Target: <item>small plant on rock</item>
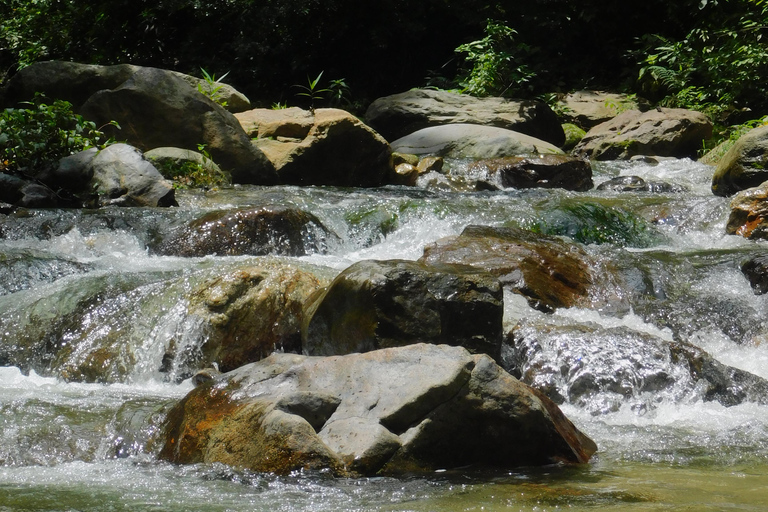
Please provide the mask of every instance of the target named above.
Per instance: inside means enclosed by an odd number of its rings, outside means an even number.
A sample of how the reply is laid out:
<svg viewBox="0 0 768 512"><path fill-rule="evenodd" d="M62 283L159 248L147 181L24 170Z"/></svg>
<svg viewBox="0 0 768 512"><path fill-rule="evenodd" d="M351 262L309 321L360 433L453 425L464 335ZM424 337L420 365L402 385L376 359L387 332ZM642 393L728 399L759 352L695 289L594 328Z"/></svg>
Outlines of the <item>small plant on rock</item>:
<svg viewBox="0 0 768 512"><path fill-rule="evenodd" d="M307 85L293 85L302 90L295 95L309 98L310 102L310 112L314 113L316 102L320 100L325 99L325 95L334 92L329 88L320 88L319 83L324 72L322 70L313 81L307 76Z"/></svg>
<svg viewBox="0 0 768 512"><path fill-rule="evenodd" d="M205 69L201 68L202 75L205 82L203 83L199 83L197 87L198 91L222 107L227 107L228 103L224 98L222 91L223 85L221 81L230 73L228 72L218 79L216 78L215 74L209 74Z"/></svg>

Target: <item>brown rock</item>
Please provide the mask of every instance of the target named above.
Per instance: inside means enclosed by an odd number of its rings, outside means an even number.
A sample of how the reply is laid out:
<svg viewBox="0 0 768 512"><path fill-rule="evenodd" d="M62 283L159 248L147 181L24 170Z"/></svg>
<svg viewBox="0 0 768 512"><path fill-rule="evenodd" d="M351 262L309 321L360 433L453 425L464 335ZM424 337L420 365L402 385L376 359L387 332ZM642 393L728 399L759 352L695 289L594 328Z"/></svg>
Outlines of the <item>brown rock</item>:
<svg viewBox="0 0 768 512"><path fill-rule="evenodd" d="M568 190L583 191L590 190L593 186L591 165L587 161L565 155L554 155L549 154L527 157L509 157L479 161L470 165L468 171L470 175L487 174L491 182L497 183L501 187L524 188L563 188Z"/></svg>
<svg viewBox="0 0 768 512"><path fill-rule="evenodd" d="M762 186L748 189L738 192L730 202L731 212L726 227L726 233L738 235L751 239L768 239L768 185L764 184Z"/></svg>

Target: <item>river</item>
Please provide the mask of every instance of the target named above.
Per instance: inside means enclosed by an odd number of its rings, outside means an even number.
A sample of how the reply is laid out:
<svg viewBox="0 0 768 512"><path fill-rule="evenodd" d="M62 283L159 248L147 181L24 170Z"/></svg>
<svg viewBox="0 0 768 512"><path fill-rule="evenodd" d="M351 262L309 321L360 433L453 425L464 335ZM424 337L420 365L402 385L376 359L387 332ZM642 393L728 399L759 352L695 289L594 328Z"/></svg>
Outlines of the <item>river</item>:
<svg viewBox="0 0 768 512"><path fill-rule="evenodd" d="M588 362L594 374L617 374L625 361L646 362L646 348L626 343L636 332L660 342L682 340L699 346L721 362L768 379L768 298L754 294L739 268L743 261L764 251L765 244L725 234L729 200L713 196L709 189L713 168L687 160L668 160L656 165L640 162L612 162L595 165L595 183L630 174L673 184L684 190L665 193L549 190L449 191L437 176L416 188L351 189L241 186L212 192L180 191L178 209L25 210L0 217L0 477L0 511L354 511L535 511L608 509L626 511L762 511L768 508L768 406L746 401L729 407L703 399L698 384L684 379L655 392L637 386L622 395L606 389L562 404L565 414L598 444L599 450L588 465L505 470L465 468L394 478L338 479L322 473L299 473L283 476L258 474L221 465L176 466L157 460L156 436L168 406L191 390L190 382L159 368L171 336L192 346L200 342L199 330L185 321L184 293L217 272L269 258L289 262L329 278L360 259L419 258L425 245L473 224L525 227L577 239L589 254L615 268L630 289L621 292L631 307L627 310L564 309L548 314L536 311L517 295L505 294L505 325L509 330L521 321L529 330L545 324L569 336L586 330L601 343ZM158 236L210 210L262 204L294 206L311 212L340 237L327 241L324 253L293 258L270 256L180 258L151 255L147 248ZM52 361L50 346L62 347L70 360L105 343L124 345L124 361L106 372L108 384L69 382L63 371L68 361ZM577 349L556 350L554 341L537 355L553 365Z"/></svg>

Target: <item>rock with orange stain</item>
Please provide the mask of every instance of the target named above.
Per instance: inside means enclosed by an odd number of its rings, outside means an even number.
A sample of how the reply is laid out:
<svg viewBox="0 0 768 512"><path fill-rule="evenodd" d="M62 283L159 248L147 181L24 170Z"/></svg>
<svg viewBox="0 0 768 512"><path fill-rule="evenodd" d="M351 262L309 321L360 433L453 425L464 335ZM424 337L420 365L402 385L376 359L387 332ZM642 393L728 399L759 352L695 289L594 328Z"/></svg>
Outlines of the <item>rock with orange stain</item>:
<svg viewBox="0 0 768 512"><path fill-rule="evenodd" d="M768 185L764 184L760 186L744 190L735 195L730 203L731 211L726 227L726 233L739 235L749 239L768 239Z"/></svg>
<svg viewBox="0 0 768 512"><path fill-rule="evenodd" d="M168 415L160 458L177 463L219 462L256 471L286 473L299 469L327 469L338 475L394 474L416 470L430 470L476 464L510 468L525 465L587 462L597 448L593 441L578 430L551 400L509 375L486 355L472 355L463 348L443 345L419 344L344 356L314 357L280 353L207 381L191 391Z"/></svg>

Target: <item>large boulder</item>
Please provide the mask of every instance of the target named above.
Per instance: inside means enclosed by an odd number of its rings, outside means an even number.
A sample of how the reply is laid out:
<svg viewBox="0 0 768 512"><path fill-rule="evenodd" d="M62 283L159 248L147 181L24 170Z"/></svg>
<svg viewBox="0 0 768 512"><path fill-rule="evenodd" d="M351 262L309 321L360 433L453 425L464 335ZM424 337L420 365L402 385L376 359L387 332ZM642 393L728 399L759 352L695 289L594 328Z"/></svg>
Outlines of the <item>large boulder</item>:
<svg viewBox="0 0 768 512"><path fill-rule="evenodd" d="M99 90L117 88L142 67L128 64L105 66L63 61L46 61L34 63L22 69L11 77L0 101L0 106L15 106L18 102L31 100L37 91L49 98L68 100L78 111L88 98ZM206 80L174 71L170 71L200 92L209 96L214 95L219 102L226 104L225 108L231 112L240 112L250 108L250 100L230 85L219 82L212 83Z"/></svg>
<svg viewBox="0 0 768 512"><path fill-rule="evenodd" d="M497 97L481 98L444 91L421 89L413 89L406 92L377 99L369 107L365 115L366 122L388 140L392 141L424 128L441 125L463 123L502 128L522 133L548 142L556 146L562 145L565 140L564 132L556 115L545 103L531 100L511 100Z"/></svg>
<svg viewBox="0 0 768 512"><path fill-rule="evenodd" d="M398 139L391 143L392 150L399 153L421 155L433 155L450 158L489 159L510 156L526 156L544 154L562 154L562 150L547 142L509 129L468 124L451 124L425 128Z"/></svg>
<svg viewBox="0 0 768 512"><path fill-rule="evenodd" d="M585 463L596 450L596 444L572 425L553 402L511 377L485 355L472 355L460 347L422 344L337 357L311 357L277 353L259 362L248 365L198 386L170 411L163 433L164 443L159 455L164 460L184 464L219 462L256 471L283 474L302 469L327 469L338 475L365 475L390 474L478 464L509 468L558 462Z"/></svg>
<svg viewBox="0 0 768 512"><path fill-rule="evenodd" d="M391 151L387 141L348 112L338 109L317 109L312 113L300 114L293 109L277 110L257 109L237 115L251 137L258 137L253 144L267 157L276 170L279 183L301 185L321 185L367 187L380 186L391 182L393 170L390 160Z"/></svg>
<svg viewBox="0 0 768 512"><path fill-rule="evenodd" d="M189 324L200 324L205 340L199 351L184 350L181 339L168 345L163 361L164 371L172 374L177 378L186 378L197 370L216 364L221 371L229 371L248 363L263 359L275 351L300 353L301 349L301 319L303 303L327 282L308 272L291 265L269 260L256 265L242 266L219 274L200 283L190 292L185 320Z"/></svg>
<svg viewBox="0 0 768 512"><path fill-rule="evenodd" d="M627 110L610 120L593 127L573 150L574 154L596 160L625 160L637 155L651 155L677 157L694 157L703 140L710 138L712 133L712 123L703 113L682 109L666 109L660 108L643 112L636 110Z"/></svg>
<svg viewBox="0 0 768 512"><path fill-rule="evenodd" d="M714 173L711 187L714 194L720 196L730 196L742 190L755 187L768 180L768 124L751 130L741 137L737 141L726 153L719 162Z"/></svg>
<svg viewBox="0 0 768 512"><path fill-rule="evenodd" d="M639 109L639 102L626 94L610 93L599 91L583 90L570 93L557 100L557 108L561 121L574 124L587 131L595 126L612 119L625 110L634 109Z"/></svg>
<svg viewBox="0 0 768 512"><path fill-rule="evenodd" d="M527 157L509 157L479 161L470 164L467 171L469 175L485 175L491 183L503 188L561 188L569 190L582 191L590 190L593 186L591 166L588 161L565 155L558 155L549 154Z"/></svg>
<svg viewBox="0 0 768 512"><path fill-rule="evenodd" d="M276 254L294 256L301 256L311 252L323 252L329 240L336 236L324 227L320 220L310 213L294 208L267 205L262 207L236 209L210 212L191 222L170 235L155 248L155 252L162 255L189 257L199 257L209 255L227 256Z"/></svg>
<svg viewBox="0 0 768 512"><path fill-rule="evenodd" d="M731 211L726 226L726 233L738 235L751 239L768 239L768 182L760 186L740 191L732 199L730 203Z"/></svg>
<svg viewBox="0 0 768 512"><path fill-rule="evenodd" d="M352 265L340 274L323 293L307 305L302 332L303 351L310 355L332 355L366 351L423 342L464 346L474 353L485 353L495 358L499 357L502 332L503 300L502 290L495 278L474 269L448 265L436 266L404 260L362 261Z"/></svg>
<svg viewBox="0 0 768 512"><path fill-rule="evenodd" d="M423 256L419 261L429 264L456 264L469 265L497 276L504 287L525 297L533 308L548 312L563 307L596 307L602 309L625 311L629 308L625 301L617 291L619 287L608 273L599 268L599 264L577 245L558 238L516 228L497 228L482 226L468 226L460 235L441 239L425 247Z"/></svg>
<svg viewBox="0 0 768 512"><path fill-rule="evenodd" d="M127 64L109 66L92 65L63 61L47 61L35 63L20 70L12 76L7 85L4 92L3 104L7 107L17 107L19 102L31 100L37 92L43 93L47 98L65 100L71 103L77 112L90 96L100 90L117 88L134 74L140 67Z"/></svg>
<svg viewBox="0 0 768 512"><path fill-rule="evenodd" d="M103 125L113 120L118 122L122 129L111 133L145 151L153 148L170 146L194 150L202 144L215 162L232 175L233 180L237 183L272 184L276 181L274 166L251 142L235 117L172 72L154 68L140 68L116 88L101 90L90 96L81 109L83 116Z"/></svg>

